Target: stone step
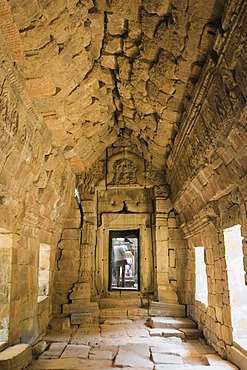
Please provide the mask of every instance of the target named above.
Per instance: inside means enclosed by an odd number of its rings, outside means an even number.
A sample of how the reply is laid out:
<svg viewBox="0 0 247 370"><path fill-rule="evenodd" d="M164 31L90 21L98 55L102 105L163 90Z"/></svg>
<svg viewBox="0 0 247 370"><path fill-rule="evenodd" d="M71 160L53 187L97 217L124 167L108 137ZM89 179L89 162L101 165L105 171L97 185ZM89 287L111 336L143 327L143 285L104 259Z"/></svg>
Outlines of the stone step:
<svg viewBox="0 0 247 370"><path fill-rule="evenodd" d="M70 328L70 318L68 317L53 317L49 323L48 328L50 330L60 331L58 330L66 330Z"/></svg>
<svg viewBox="0 0 247 370"><path fill-rule="evenodd" d="M119 349L115 360L114 367L127 368L149 369L152 370L153 368L153 363L150 359L149 345L145 344L136 343L135 345L131 344L121 345L120 344Z"/></svg>
<svg viewBox="0 0 247 370"><path fill-rule="evenodd" d="M127 308L123 309L119 308L105 308L100 310L100 318L103 319L112 319L110 318L117 319L124 319L128 317L128 312Z"/></svg>
<svg viewBox="0 0 247 370"><path fill-rule="evenodd" d="M185 334L181 331L177 329L173 328L150 328L149 331L149 333L151 337L155 336L166 337L166 338L171 337L175 337L183 339L185 338Z"/></svg>
<svg viewBox="0 0 247 370"><path fill-rule="evenodd" d="M76 313L90 313L94 316L98 316L99 314L99 310L97 302L91 302L87 300L80 300L79 302L75 303L67 304L63 304L63 314Z"/></svg>
<svg viewBox="0 0 247 370"><path fill-rule="evenodd" d="M129 320L143 318L148 318L148 311L147 309L131 307L122 308L118 307L120 308L104 308L100 310L100 319L131 319Z"/></svg>
<svg viewBox="0 0 247 370"><path fill-rule="evenodd" d="M92 322L94 321L92 316L91 313L71 313L71 325L78 325L90 323L94 323Z"/></svg>
<svg viewBox="0 0 247 370"><path fill-rule="evenodd" d="M175 303L171 303L157 302L153 301L150 303L149 314L150 316L159 317L171 317L169 316L176 317L180 317L178 318L186 317L186 307L183 305Z"/></svg>
<svg viewBox="0 0 247 370"><path fill-rule="evenodd" d="M151 318L150 319L150 326L153 328L168 328L187 329L195 329L197 328L197 324L192 320L189 318L183 318L163 317L153 317Z"/></svg>
<svg viewBox="0 0 247 370"><path fill-rule="evenodd" d="M128 299L110 298L101 298L99 302L99 305L101 309L108 308L124 308L137 307L135 308L141 307L141 301L139 298L133 299Z"/></svg>
<svg viewBox="0 0 247 370"><path fill-rule="evenodd" d="M198 329L193 328L189 329L191 328L179 328L181 332L182 331L185 335L185 338L188 339L197 339L203 336L202 331Z"/></svg>

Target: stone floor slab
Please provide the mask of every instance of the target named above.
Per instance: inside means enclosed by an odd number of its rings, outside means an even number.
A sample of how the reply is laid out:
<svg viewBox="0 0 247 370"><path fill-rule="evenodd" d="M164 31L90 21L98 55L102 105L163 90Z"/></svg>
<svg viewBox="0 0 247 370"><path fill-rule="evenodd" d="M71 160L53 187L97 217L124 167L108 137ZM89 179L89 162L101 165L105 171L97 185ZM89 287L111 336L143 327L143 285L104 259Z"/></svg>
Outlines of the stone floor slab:
<svg viewBox="0 0 247 370"><path fill-rule="evenodd" d="M89 354L89 358L96 359L112 360L113 358L113 352L111 351L106 351L98 349L92 349Z"/></svg>
<svg viewBox="0 0 247 370"><path fill-rule="evenodd" d="M207 360L209 365L212 366L216 367L220 370L222 369L227 370L238 370L238 368L236 366L229 362L225 360L224 360L219 356L215 354L208 354L210 355L205 355L205 357Z"/></svg>
<svg viewBox="0 0 247 370"><path fill-rule="evenodd" d="M182 365L183 363L183 361L181 357L176 355L165 354L152 352L152 354L153 362L156 364L171 364Z"/></svg>
<svg viewBox="0 0 247 370"><path fill-rule="evenodd" d="M100 369L105 370L108 368L112 368L112 361L110 360L99 359L99 360L90 359L86 360L80 359L79 361L78 370L88 370L88 369L92 370L96 370Z"/></svg>
<svg viewBox="0 0 247 370"><path fill-rule="evenodd" d="M64 349L67 345L67 342L55 342L50 345L49 349L43 352L39 358L40 359L55 359L60 357Z"/></svg>
<svg viewBox="0 0 247 370"><path fill-rule="evenodd" d="M58 340L57 332L55 332L55 340L50 347L50 355L49 350L44 352L49 356L54 353L62 358L42 358L42 354L37 361L35 358L27 370L75 370L101 370L109 370L112 368L124 370L143 370L147 369L166 370L236 370L237 368L229 362L223 360L218 356L209 356L216 353L202 338L196 339L192 339L169 336L183 332L173 328L162 328L162 332L168 331L168 337L151 336L148 331L147 320L133 320L132 324L127 323L120 324L114 320L116 324L86 324L81 326L70 331L68 337L69 341L60 343ZM83 348L87 348L87 352L83 357L88 355L88 358L81 358L82 354L77 352L80 346L79 344L84 344ZM177 364L171 363L172 358L176 360L178 359L183 360L184 364ZM163 363L154 363L154 360L165 362ZM208 365L210 360L212 363L211 367ZM74 341L79 341L77 346ZM68 348L68 354L64 348ZM50 332L51 338L54 333Z"/></svg>
<svg viewBox="0 0 247 370"><path fill-rule="evenodd" d="M170 343L172 344L166 343L162 343L162 345L152 346L151 347L151 352L167 354L171 354L180 356L184 356L187 352L185 348L181 345L180 344L176 344Z"/></svg>
<svg viewBox="0 0 247 370"><path fill-rule="evenodd" d="M68 344L61 356L61 358L73 358L75 357L80 358L84 358L84 359L88 358L90 349L90 346L84 345L82 345Z"/></svg>
<svg viewBox="0 0 247 370"><path fill-rule="evenodd" d="M72 328L65 331L49 331L45 336L43 339L50 343L53 342L69 342L69 340L71 336L76 330L76 328Z"/></svg>
<svg viewBox="0 0 247 370"><path fill-rule="evenodd" d="M78 369L79 363L79 359L77 358L67 358L65 359L58 359L42 360L38 359L31 367L28 367L28 370L37 370L35 369L44 370L51 370L55 369L64 370Z"/></svg>
<svg viewBox="0 0 247 370"><path fill-rule="evenodd" d="M153 369L153 363L149 358L150 354L148 345L142 344L129 344L125 346L120 346L119 351L116 357L115 364L115 366L124 367L133 367L131 368L139 367L145 369Z"/></svg>

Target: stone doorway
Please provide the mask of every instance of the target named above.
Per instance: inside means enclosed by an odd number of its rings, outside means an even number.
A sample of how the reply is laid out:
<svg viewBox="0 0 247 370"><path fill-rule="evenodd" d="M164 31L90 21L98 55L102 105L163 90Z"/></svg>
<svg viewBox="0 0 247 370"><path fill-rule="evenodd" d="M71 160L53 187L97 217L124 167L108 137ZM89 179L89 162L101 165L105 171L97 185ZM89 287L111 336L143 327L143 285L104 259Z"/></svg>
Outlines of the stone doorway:
<svg viewBox="0 0 247 370"><path fill-rule="evenodd" d="M139 230L125 230L123 231L110 231L109 234L109 288L108 286L109 291L114 290L125 290L138 291L140 284L140 276L139 253Z"/></svg>

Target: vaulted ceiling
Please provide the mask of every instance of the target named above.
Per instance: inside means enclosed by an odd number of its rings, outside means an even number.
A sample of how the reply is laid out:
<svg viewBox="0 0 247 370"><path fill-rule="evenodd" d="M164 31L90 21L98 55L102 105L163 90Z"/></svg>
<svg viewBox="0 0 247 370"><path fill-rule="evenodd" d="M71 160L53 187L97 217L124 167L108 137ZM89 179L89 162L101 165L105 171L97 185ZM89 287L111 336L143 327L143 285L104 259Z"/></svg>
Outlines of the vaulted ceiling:
<svg viewBox="0 0 247 370"><path fill-rule="evenodd" d="M1 30L6 47L14 60L28 92L42 115L46 124L53 134L55 144L61 148L77 174L92 165L107 147L116 141L121 134L128 137L137 145L151 162L154 168L163 169L180 127L180 120L187 108L207 57L213 56L213 47L215 36L220 28L220 21L224 7L224 0L64 0L0 0Z"/></svg>

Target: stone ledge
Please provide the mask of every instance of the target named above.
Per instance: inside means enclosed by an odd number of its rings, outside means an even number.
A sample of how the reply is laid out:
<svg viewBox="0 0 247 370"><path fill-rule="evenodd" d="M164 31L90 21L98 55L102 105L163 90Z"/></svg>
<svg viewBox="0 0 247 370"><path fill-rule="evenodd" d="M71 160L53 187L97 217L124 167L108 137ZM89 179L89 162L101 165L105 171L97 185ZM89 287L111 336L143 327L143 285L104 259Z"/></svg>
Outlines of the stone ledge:
<svg viewBox="0 0 247 370"><path fill-rule="evenodd" d="M238 346L237 344L234 344L234 346L227 346L227 359L239 367L240 370L244 370L247 369L247 358L246 351Z"/></svg>
<svg viewBox="0 0 247 370"><path fill-rule="evenodd" d="M20 370L26 367L32 360L32 355L31 346L27 344L18 344L13 346L9 347L0 353L0 366L1 370Z"/></svg>
<svg viewBox="0 0 247 370"><path fill-rule="evenodd" d="M2 352L5 348L9 347L8 346L7 342L0 342L0 352Z"/></svg>
<svg viewBox="0 0 247 370"><path fill-rule="evenodd" d="M178 304L174 303L175 304L170 303L158 302L152 301L150 305L149 314L151 316L162 316L186 318L186 307L183 305Z"/></svg>

